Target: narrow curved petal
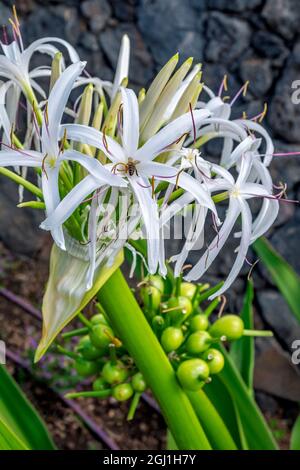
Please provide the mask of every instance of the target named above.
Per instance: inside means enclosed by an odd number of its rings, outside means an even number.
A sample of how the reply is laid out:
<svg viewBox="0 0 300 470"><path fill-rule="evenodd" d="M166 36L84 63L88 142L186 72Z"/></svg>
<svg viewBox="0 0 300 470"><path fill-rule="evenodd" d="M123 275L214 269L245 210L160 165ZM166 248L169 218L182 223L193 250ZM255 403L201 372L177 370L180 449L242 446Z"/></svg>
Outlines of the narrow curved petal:
<svg viewBox="0 0 300 470"><path fill-rule="evenodd" d="M9 150L7 151L3 149L0 153L0 166L6 167L9 166L16 166L37 167L41 167L43 158L41 153L35 151Z"/></svg>
<svg viewBox="0 0 300 470"><path fill-rule="evenodd" d="M137 150L139 138L139 111L138 102L137 98L135 94L132 90L125 88L121 88L122 99L123 107L123 126L122 139L123 147L128 157L133 156Z"/></svg>
<svg viewBox="0 0 300 470"><path fill-rule="evenodd" d="M235 123L244 127L251 130L251 131L258 132L265 140L266 144L266 148L264 160L264 165L268 167L271 162L273 157L274 149L274 145L272 140L270 136L266 130L258 123L250 120L236 120Z"/></svg>
<svg viewBox="0 0 300 470"><path fill-rule="evenodd" d="M116 141L108 136L106 136L101 132L91 127L83 125L77 124L65 124L61 125L60 132L60 138L62 138L66 129L66 135L68 139L95 147L103 151L108 158L115 163L122 161L124 161L126 157L122 148Z"/></svg>
<svg viewBox="0 0 300 470"><path fill-rule="evenodd" d="M53 87L48 100L48 124L44 120L42 129L43 143L46 148L42 149L47 153L56 155L56 147L59 137L59 130L63 114L70 94L76 79L81 73L85 66L85 62L77 62L77 63L70 65L60 76ZM52 148L54 144L55 148Z"/></svg>
<svg viewBox="0 0 300 470"><path fill-rule="evenodd" d="M42 188L44 200L46 208L46 212L47 216L50 216L59 204L60 200L58 185L58 181L59 165L53 168L49 167L44 171L42 173ZM57 246L63 250L65 250L65 243L62 226L58 226L51 230L51 234Z"/></svg>
<svg viewBox="0 0 300 470"><path fill-rule="evenodd" d="M212 211L216 216L218 218L217 212L214 204L209 194L203 189L202 184L190 175L184 172L180 173L177 179L178 172L176 169L167 165L155 162L146 162L141 165L143 175L144 175L150 178L154 176L158 180L166 181L173 184L177 184L177 185L193 195L200 205L203 205Z"/></svg>
<svg viewBox="0 0 300 470"><path fill-rule="evenodd" d="M250 244L251 234L252 218L250 209L247 203L241 199L239 199L239 202L242 219L242 232L240 244L238 249L238 253L232 268L226 280L221 288L208 299L211 300L217 297L225 292L231 285L234 281L238 275L244 263L248 250Z"/></svg>
<svg viewBox="0 0 300 470"><path fill-rule="evenodd" d="M217 256L223 247L231 232L241 211L239 204L236 198L231 198L229 204L228 210L225 219L221 228L220 229L218 235L214 239L208 248L197 263L185 277L189 281L198 280L210 266Z"/></svg>
<svg viewBox="0 0 300 470"><path fill-rule="evenodd" d="M127 183L124 179L119 176L114 174L106 169L97 159L87 156L75 150L68 150L61 154L58 160L61 161L66 160L70 161L74 161L78 163L86 169L94 178L98 179L101 183L105 182L111 186L126 187Z"/></svg>
<svg viewBox="0 0 300 470"><path fill-rule="evenodd" d="M241 156L239 173L236 182L236 186L239 187L243 185L246 181L250 173L252 167L253 161L253 156L251 153L247 152L242 157Z"/></svg>
<svg viewBox="0 0 300 470"><path fill-rule="evenodd" d="M150 189L146 187L148 183L144 178L130 178L130 182L135 195L140 207L141 216L144 224L147 235L148 258L148 262L150 273L155 273L157 269L159 258L159 241L160 237L159 232L159 221L157 203L153 200Z"/></svg>
<svg viewBox="0 0 300 470"><path fill-rule="evenodd" d="M49 43L58 43L62 45L67 49L71 62L74 63L80 61L80 57L72 45L66 41L62 39L55 37L46 37L35 41L28 47L27 47L23 53L24 61L25 63L29 64L31 57L36 51L43 53L49 53Z"/></svg>
<svg viewBox="0 0 300 470"><path fill-rule="evenodd" d="M193 126L193 121L190 113L186 113L173 121L148 140L140 149L138 149L134 157L136 160L143 161L152 160L169 146L177 141L181 137L192 130ZM207 110L194 110L193 115L194 121L196 128L201 124L201 121L209 117L211 113Z"/></svg>
<svg viewBox="0 0 300 470"><path fill-rule="evenodd" d="M51 211L46 219L41 223L40 227L45 230L50 230L56 227L60 227L70 216L74 211L82 202L86 198L94 191L98 188L105 185L104 181L102 184L92 176L88 175L69 192L59 204Z"/></svg>
<svg viewBox="0 0 300 470"><path fill-rule="evenodd" d="M111 101L115 97L116 93L124 78L128 77L129 66L130 54L130 42L129 38L127 34L123 35L120 49L117 64L114 80L111 93Z"/></svg>

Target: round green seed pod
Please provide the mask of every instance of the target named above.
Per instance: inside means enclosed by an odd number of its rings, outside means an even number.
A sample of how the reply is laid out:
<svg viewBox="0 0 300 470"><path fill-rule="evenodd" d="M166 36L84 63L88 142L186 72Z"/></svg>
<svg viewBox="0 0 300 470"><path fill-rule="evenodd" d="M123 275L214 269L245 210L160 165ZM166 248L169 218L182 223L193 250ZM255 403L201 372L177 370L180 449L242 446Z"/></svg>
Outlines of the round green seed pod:
<svg viewBox="0 0 300 470"><path fill-rule="evenodd" d="M202 358L207 362L210 372L211 375L220 373L222 370L224 366L224 357L220 351L216 349L212 348L209 348L203 353Z"/></svg>
<svg viewBox="0 0 300 470"><path fill-rule="evenodd" d="M193 316L190 321L190 329L192 332L201 331L207 330L207 329L209 325L209 321L206 315L202 314L198 314L194 316Z"/></svg>
<svg viewBox="0 0 300 470"><path fill-rule="evenodd" d="M238 315L229 314L220 318L210 327L209 332L213 337L223 338L229 341L237 340L243 336L244 328L244 324L242 320Z"/></svg>
<svg viewBox="0 0 300 470"><path fill-rule="evenodd" d="M126 401L131 398L134 392L132 387L130 383L123 383L118 385L117 385L113 388L112 392L112 396L118 401L123 402L121 401Z"/></svg>
<svg viewBox="0 0 300 470"><path fill-rule="evenodd" d="M204 331L197 331L193 333L188 337L188 338L185 345L186 346L186 350L189 354L196 355L197 355L203 352L210 347L212 338L208 332Z"/></svg>
<svg viewBox="0 0 300 470"><path fill-rule="evenodd" d="M163 332L161 336L161 343L164 350L168 353L172 351L174 351L178 349L182 343L184 338L183 335L182 331L180 328L172 327L167 327Z"/></svg>
<svg viewBox="0 0 300 470"><path fill-rule="evenodd" d="M180 364L177 370L177 376L180 383L183 388L192 391L197 391L202 387L204 382L208 379L210 371L209 372L209 367L205 361L201 359L190 359L185 361Z"/></svg>

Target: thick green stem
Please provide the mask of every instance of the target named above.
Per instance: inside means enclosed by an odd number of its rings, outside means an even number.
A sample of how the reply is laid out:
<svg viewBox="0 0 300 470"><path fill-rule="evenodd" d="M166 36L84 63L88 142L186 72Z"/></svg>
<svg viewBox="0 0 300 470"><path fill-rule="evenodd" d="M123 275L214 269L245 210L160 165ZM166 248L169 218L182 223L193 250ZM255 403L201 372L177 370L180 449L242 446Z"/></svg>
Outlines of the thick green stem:
<svg viewBox="0 0 300 470"><path fill-rule="evenodd" d="M187 396L178 383L173 369L153 332L145 318L120 270L116 270L99 292L99 299L115 329L135 361L137 366L144 376L146 381L153 392L159 404L167 424L170 429L179 449L192 450L210 449L210 445Z"/></svg>
<svg viewBox="0 0 300 470"><path fill-rule="evenodd" d="M200 422L214 450L236 450L236 445L222 419L213 405L202 389L196 392L189 392L187 393L191 403L192 404Z"/></svg>
<svg viewBox="0 0 300 470"><path fill-rule="evenodd" d="M38 198L43 200L43 194L41 190L36 186L20 176L12 171L4 167L0 167L0 174L4 175L12 180L16 183L23 186L26 189L37 196Z"/></svg>

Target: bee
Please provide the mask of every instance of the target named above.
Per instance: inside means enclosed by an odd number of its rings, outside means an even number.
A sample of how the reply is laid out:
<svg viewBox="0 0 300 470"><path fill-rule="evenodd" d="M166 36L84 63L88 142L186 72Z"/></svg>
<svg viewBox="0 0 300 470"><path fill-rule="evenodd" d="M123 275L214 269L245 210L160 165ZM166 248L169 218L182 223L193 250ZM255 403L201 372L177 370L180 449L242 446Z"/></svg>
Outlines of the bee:
<svg viewBox="0 0 300 470"><path fill-rule="evenodd" d="M139 176L137 171L136 166L139 162L138 160L133 160L133 159L129 157L127 163L123 162L119 162L117 163L113 166L111 171L112 171L115 175L116 171L121 171L125 173L126 174L128 173L129 176L133 176L135 173L138 177ZM120 169L118 169L119 166L123 167Z"/></svg>

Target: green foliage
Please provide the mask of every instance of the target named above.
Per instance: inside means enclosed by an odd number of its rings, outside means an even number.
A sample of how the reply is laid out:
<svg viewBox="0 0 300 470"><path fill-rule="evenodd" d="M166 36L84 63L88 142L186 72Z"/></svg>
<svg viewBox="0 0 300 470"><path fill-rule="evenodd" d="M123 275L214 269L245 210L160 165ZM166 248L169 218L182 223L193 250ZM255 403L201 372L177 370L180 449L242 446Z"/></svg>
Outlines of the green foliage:
<svg viewBox="0 0 300 470"><path fill-rule="evenodd" d="M18 450L22 449L41 450L54 450L54 445L41 418L25 396L17 384L2 365L0 368L0 450L9 448Z"/></svg>
<svg viewBox="0 0 300 470"><path fill-rule="evenodd" d="M294 270L276 251L266 239L262 237L255 242L253 246L258 255L271 274L273 280L289 305L291 311L295 316L300 323L300 278Z"/></svg>

